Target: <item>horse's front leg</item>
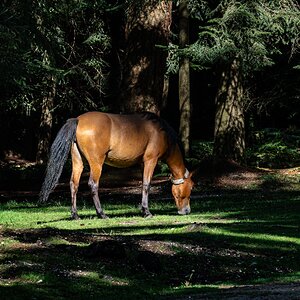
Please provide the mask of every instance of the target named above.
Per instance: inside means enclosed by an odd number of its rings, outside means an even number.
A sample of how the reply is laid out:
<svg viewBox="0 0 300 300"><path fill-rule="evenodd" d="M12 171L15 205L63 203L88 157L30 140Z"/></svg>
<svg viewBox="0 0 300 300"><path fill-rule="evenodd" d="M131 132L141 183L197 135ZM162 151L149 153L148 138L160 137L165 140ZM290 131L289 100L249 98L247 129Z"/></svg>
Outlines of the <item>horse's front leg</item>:
<svg viewBox="0 0 300 300"><path fill-rule="evenodd" d="M149 212L148 199L150 188L150 182L146 182L143 180L142 197L141 211L143 216L146 218L148 218L152 217L152 215L150 211Z"/></svg>
<svg viewBox="0 0 300 300"><path fill-rule="evenodd" d="M152 159L144 162L143 180L142 197L141 211L143 216L146 218L149 218L153 216L149 210L148 202L148 199L150 188L151 179L153 175L154 170L157 163L157 159Z"/></svg>

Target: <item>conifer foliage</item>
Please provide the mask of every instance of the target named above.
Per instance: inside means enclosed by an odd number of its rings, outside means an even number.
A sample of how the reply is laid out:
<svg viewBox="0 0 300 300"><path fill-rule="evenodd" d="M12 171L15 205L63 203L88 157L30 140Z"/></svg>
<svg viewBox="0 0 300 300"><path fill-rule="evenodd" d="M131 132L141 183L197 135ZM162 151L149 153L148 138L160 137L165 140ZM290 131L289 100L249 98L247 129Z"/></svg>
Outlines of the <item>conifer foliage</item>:
<svg viewBox="0 0 300 300"><path fill-rule="evenodd" d="M214 145L214 153L216 160L231 159L240 162L244 161L245 147L245 108L248 98L248 84L254 72L263 70L272 65L274 56L280 54L283 46L287 46L291 58L299 50L300 14L299 4L295 1L289 0L282 0L268 1L260 0L248 1L223 0L213 7L206 6L205 25L200 27L198 40L182 53L190 58L196 68L204 68L213 67L220 75L219 89L215 99L216 107Z"/></svg>

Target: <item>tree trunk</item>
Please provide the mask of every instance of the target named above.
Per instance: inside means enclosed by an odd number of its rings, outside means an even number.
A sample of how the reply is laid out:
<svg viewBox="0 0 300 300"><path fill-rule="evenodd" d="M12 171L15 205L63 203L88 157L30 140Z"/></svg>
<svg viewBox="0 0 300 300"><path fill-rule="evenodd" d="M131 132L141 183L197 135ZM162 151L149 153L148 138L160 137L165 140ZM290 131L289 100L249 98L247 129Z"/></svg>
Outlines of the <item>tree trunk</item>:
<svg viewBox="0 0 300 300"><path fill-rule="evenodd" d="M163 100L164 78L166 65L167 51L156 46L161 45L167 46L169 40L171 20L171 15L172 1L164 1L151 0L147 1L132 1L129 8L125 30L126 40L126 44L125 55L123 65L123 80L121 90L120 104L121 110L126 112L149 111L159 114Z"/></svg>
<svg viewBox="0 0 300 300"><path fill-rule="evenodd" d="M190 91L190 72L189 59L185 57L180 59L179 66L179 105L180 119L179 132L185 153L185 155L189 155L190 145L190 122L191 114ZM186 47L189 42L189 15L187 6L188 2L187 0L181 0L179 6L179 46L181 49Z"/></svg>
<svg viewBox="0 0 300 300"><path fill-rule="evenodd" d="M51 139L51 134L53 118L52 111L53 111L55 94L56 92L56 81L54 76L49 76L49 90L46 95L44 95L42 102L41 117L40 119L39 138L37 150L36 161L39 165L43 163L47 160Z"/></svg>
<svg viewBox="0 0 300 300"><path fill-rule="evenodd" d="M223 160L233 160L239 163L244 162L245 146L245 129L244 118L243 95L243 89L242 80L240 72L238 59L235 59L227 70L222 73L220 87L216 99L215 131L214 134L214 159L216 163Z"/></svg>

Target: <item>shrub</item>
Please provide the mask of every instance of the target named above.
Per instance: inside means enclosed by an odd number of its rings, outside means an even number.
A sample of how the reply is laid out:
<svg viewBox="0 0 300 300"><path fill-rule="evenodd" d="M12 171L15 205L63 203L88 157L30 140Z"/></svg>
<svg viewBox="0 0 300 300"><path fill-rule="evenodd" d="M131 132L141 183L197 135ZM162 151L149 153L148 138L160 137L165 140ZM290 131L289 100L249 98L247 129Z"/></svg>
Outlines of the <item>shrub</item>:
<svg viewBox="0 0 300 300"><path fill-rule="evenodd" d="M266 129L258 132L255 132L251 135L250 146L247 151L247 160L248 164L260 167L280 168L291 167L299 166L300 162L300 132L287 130L270 129Z"/></svg>

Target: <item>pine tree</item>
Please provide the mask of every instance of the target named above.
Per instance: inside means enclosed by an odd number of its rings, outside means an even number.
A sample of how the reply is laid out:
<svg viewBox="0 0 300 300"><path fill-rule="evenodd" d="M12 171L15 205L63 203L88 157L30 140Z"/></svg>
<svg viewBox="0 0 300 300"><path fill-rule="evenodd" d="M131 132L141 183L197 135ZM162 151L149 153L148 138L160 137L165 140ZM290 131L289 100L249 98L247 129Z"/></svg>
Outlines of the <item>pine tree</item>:
<svg viewBox="0 0 300 300"><path fill-rule="evenodd" d="M190 124L191 112L190 89L190 67L189 58L185 56L182 56L179 61L179 105L180 119L179 132L182 143L184 149L185 155L189 156L190 146ZM179 13L179 48L183 49L189 45L189 21L188 0L181 0L178 7Z"/></svg>
<svg viewBox="0 0 300 300"><path fill-rule="evenodd" d="M159 46L168 45L170 30L172 1L163 1L153 0L149 1L141 0L139 1L129 1L125 31L125 38L126 42L125 53L122 65L123 67L123 80L121 87L120 105L122 111L132 112L139 111L151 111L159 115L163 100L164 78L166 67L167 52Z"/></svg>
<svg viewBox="0 0 300 300"><path fill-rule="evenodd" d="M272 56L279 53L281 44L289 44L292 49L299 46L300 12L297 1L287 0L266 1L260 0L249 1L223 0L210 11L206 26L201 27L198 41L191 45L185 54L190 56L191 60L201 68L214 66L220 72L220 81L219 90L216 96L216 110L214 144L214 155L216 160L231 159L243 163L245 151L245 124L244 120L247 84L253 73L273 65Z"/></svg>

